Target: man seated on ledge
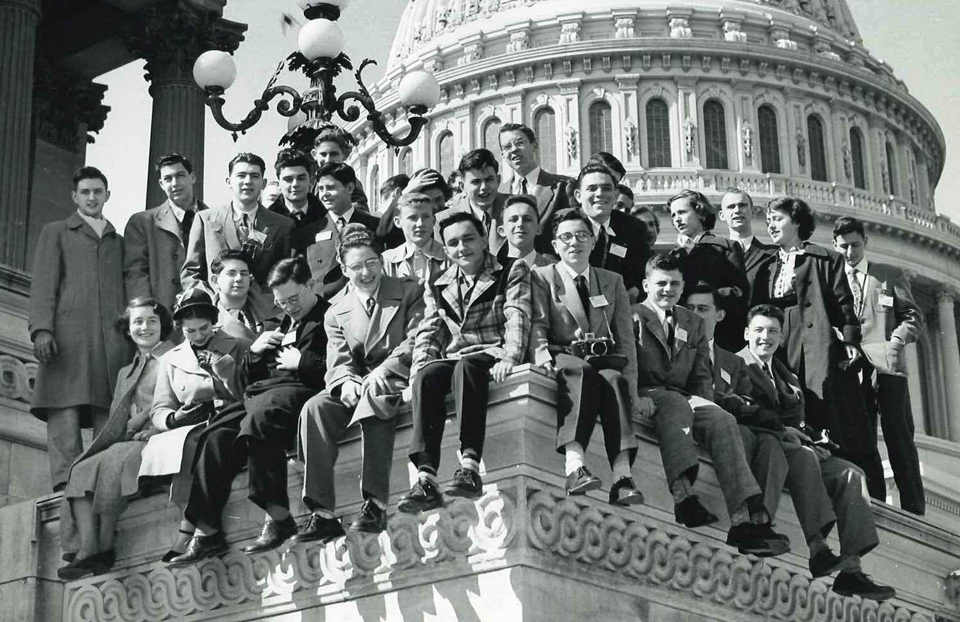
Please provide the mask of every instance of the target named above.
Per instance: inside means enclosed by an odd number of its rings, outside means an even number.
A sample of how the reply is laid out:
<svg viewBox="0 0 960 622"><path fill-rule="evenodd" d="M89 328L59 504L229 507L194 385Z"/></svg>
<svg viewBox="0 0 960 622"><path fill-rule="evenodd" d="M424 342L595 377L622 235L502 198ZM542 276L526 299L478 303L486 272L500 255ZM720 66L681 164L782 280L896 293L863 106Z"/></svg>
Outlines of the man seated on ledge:
<svg viewBox="0 0 960 622"><path fill-rule="evenodd" d="M636 399L637 365L629 300L621 275L602 269L590 267L589 259L595 239L589 219L577 210L565 210L556 214L552 242L560 263L535 268L532 275L533 313L530 346L530 358L558 380L557 418L557 451L565 453L566 494L581 495L601 487L600 480L591 474L584 462L584 453L599 416L604 434L605 450L614 474L609 501L618 505L640 504L644 499L631 477L631 467L637 451L637 441L632 429L631 416ZM590 356L604 353L608 347L610 356ZM508 205L506 214L509 218L512 206Z"/></svg>
<svg viewBox="0 0 960 622"><path fill-rule="evenodd" d="M530 334L531 302L529 266L521 261L508 261L502 266L487 249L487 233L478 217L471 212L454 212L440 223L440 234L452 265L431 284L426 284L424 316L415 338L411 369L413 434L409 456L418 471L418 481L398 502L398 511L414 513L443 506L443 497L437 486L437 472L446 417L446 394L452 389L460 425L461 460L452 483L446 490L447 495L479 498L483 493L479 467L485 439L489 381L502 382L516 365L524 361Z"/></svg>
<svg viewBox="0 0 960 622"><path fill-rule="evenodd" d="M814 578L823 577L840 570L832 588L838 594L883 601L895 596L894 588L875 583L861 570L861 557L878 545L879 541L863 472L851 463L832 455L825 443L818 442L823 436L805 425L805 398L798 379L775 354L781 342L784 312L773 305L762 304L750 309L744 336L748 345L737 354L747 363L752 386L752 397L760 407L756 419L770 427L782 426L784 430L781 442L789 465L787 481L799 521L809 548L809 569ZM839 523L840 557L830 550L826 538L835 523Z"/></svg>
<svg viewBox="0 0 960 622"><path fill-rule="evenodd" d="M652 415L668 484L674 499L676 521L688 527L697 527L715 523L719 519L704 507L692 490L700 467L694 441L710 453L731 521L726 543L747 555L774 556L789 551L789 540L773 531L770 517L764 507L761 491L747 463L735 417L713 403L713 382L708 343L700 317L677 304L684 286L679 259L670 255L656 255L648 261L643 286L648 298L635 307L639 316L638 370L639 386L639 409L642 415Z"/></svg>

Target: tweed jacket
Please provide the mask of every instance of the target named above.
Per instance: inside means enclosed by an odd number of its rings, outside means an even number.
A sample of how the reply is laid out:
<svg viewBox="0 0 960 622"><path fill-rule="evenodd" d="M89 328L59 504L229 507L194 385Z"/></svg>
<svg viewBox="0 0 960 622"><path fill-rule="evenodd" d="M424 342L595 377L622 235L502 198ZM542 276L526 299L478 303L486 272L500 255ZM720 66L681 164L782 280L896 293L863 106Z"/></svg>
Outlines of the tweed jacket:
<svg viewBox="0 0 960 622"><path fill-rule="evenodd" d="M537 201L541 231L536 240L535 247L540 253L555 254L551 244L554 217L557 212L572 206L569 199L569 191L575 182L569 177L549 172L541 169L534 188L527 188ZM507 166L499 189L502 194L511 194L515 172Z"/></svg>
<svg viewBox="0 0 960 622"><path fill-rule="evenodd" d="M296 328L294 340L289 345L299 350L301 357L297 371L281 370L277 369L277 355L280 348L269 348L259 355L248 352L246 369L248 388L272 386L281 382L301 384L316 391L321 390L324 386L325 359L327 346L327 340L323 328L323 317L328 308L327 303L318 297L315 305L308 314L301 319ZM293 324L293 319L285 314L265 322L265 329L275 329L287 333Z"/></svg>
<svg viewBox="0 0 960 622"><path fill-rule="evenodd" d="M182 239L181 227L169 202L165 202L156 207L133 214L128 221L124 231L124 279L126 300L148 296L155 298L168 309L172 309L176 297L181 291L181 270L186 258L187 239ZM209 209L199 200L197 204L197 213Z"/></svg>
<svg viewBox="0 0 960 622"><path fill-rule="evenodd" d="M383 252L382 257L384 274L396 278L416 278L413 272L413 263L412 254L405 243ZM423 246L423 251L427 258L428 270L429 275L427 280L431 282L451 265L442 244L435 239L431 239Z"/></svg>
<svg viewBox="0 0 960 622"><path fill-rule="evenodd" d="M614 339L616 352L625 355L628 362L622 372L630 387L632 397L636 398L637 376L637 357L632 316L628 297L620 275L603 269L589 268L588 290L592 300L597 300L597 305L584 309L572 278L567 270L553 264L534 268L531 275L531 286L533 294L533 311L529 352L529 360L539 363L542 350L540 340L545 338L549 350L566 350L579 335L592 333L598 337L608 337Z"/></svg>
<svg viewBox="0 0 960 622"><path fill-rule="evenodd" d="M160 430L168 430L167 417L182 406L209 400L222 400L228 404L241 400L246 380L243 368L243 362L250 345L249 341L232 337L218 330L214 334L207 348L213 355L212 374L200 366L189 342L185 340L161 357L151 415L154 425Z"/></svg>
<svg viewBox="0 0 960 622"><path fill-rule="evenodd" d="M623 277L625 286L628 291L634 288L640 290L640 297L644 295L641 287L647 261L652 254L652 250L647 246L646 235L646 225L638 219L622 212L614 210L610 215L608 223L614 234L607 237L606 248L600 248L600 243L596 244L590 256L590 264L595 267L602 268L618 273ZM599 231L594 231L595 236L599 236Z"/></svg>
<svg viewBox="0 0 960 622"><path fill-rule="evenodd" d="M428 362L444 358L459 358L466 355L485 352L499 359L520 365L525 359L530 333L531 309L530 270L524 262L510 261L502 266L491 254L486 254L480 271L475 276L475 284L465 311L461 314L459 290L460 267L456 265L451 266L426 288L424 317L418 328L414 349L411 375Z"/></svg>
<svg viewBox="0 0 960 622"><path fill-rule="evenodd" d="M490 210L491 221L488 232L488 249L491 254L496 256L501 248L507 242L497 229L497 225L502 224L502 216L506 199L510 196L506 194L498 193ZM467 193L464 192L456 196L451 202L449 207L436 213L435 238L442 243L443 238L440 229L440 223L449 216L459 212L472 213Z"/></svg>
<svg viewBox="0 0 960 622"><path fill-rule="evenodd" d="M896 336L906 344L916 342L924 326L923 314L914 299L907 276L901 269L887 264L867 262L867 275L863 285L863 302L858 312L862 333L861 348L872 366L880 373L903 375L907 373L906 361L900 349L890 347L891 336Z"/></svg>
<svg viewBox="0 0 960 622"><path fill-rule="evenodd" d="M696 314L678 305L673 308L675 320L675 340L671 351L660 320L649 299L634 307L638 324L638 383L641 396L645 389L666 388L687 395L695 395L712 401L714 396L713 374L708 343L701 320Z"/></svg>
<svg viewBox="0 0 960 622"><path fill-rule="evenodd" d="M798 377L781 361L775 356L771 363L773 375L777 379L779 386L775 386L763 370L758 360L746 346L737 355L744 361L751 384L751 396L760 409L758 415L761 419L779 421L785 426L800 428L805 421L805 400Z"/></svg>
<svg viewBox="0 0 960 622"><path fill-rule="evenodd" d="M324 214L295 232L296 241L295 252L306 256L312 275L311 286L314 291L328 302L346 285L347 281L340 266L338 257L339 241L335 215L324 210ZM360 223L372 232L376 231L378 219L368 213L355 208L347 224Z"/></svg>

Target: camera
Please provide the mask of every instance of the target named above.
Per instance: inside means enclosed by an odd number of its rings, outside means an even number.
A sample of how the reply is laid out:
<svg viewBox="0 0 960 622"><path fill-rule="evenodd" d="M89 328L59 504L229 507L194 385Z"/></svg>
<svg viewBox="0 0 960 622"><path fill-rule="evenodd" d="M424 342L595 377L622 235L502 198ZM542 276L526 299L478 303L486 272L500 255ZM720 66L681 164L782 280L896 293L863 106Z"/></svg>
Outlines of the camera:
<svg viewBox="0 0 960 622"><path fill-rule="evenodd" d="M570 346L572 355L586 360L593 356L605 356L614 352L614 343L610 338L604 337L600 338L596 337L595 333L586 333L582 338L571 342Z"/></svg>

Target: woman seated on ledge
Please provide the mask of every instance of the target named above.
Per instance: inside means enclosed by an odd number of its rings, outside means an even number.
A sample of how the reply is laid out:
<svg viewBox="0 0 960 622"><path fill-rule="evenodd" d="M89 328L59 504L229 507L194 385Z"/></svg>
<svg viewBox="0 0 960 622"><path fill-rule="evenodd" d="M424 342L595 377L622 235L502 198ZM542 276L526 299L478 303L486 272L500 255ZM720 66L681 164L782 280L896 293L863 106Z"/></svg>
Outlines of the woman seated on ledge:
<svg viewBox="0 0 960 622"><path fill-rule="evenodd" d="M141 455L147 439L158 432L150 419L150 415L159 364L157 359L174 346L165 339L172 333L173 324L168 310L151 297L133 299L117 321L117 329L137 346L138 352L133 362L119 371L108 422L90 446L73 464L61 503L60 538L65 560L71 562L58 570L58 576L65 581L103 572L112 567L115 561L114 543L116 523L130 496L137 492Z"/></svg>
<svg viewBox="0 0 960 622"><path fill-rule="evenodd" d="M144 451L140 471L140 477L172 475L171 500L183 510L189 497L194 459L203 441L204 424L218 409L241 400L246 382L242 362L250 345L250 341L233 337L215 327L220 312L208 293L197 287L180 294L172 316L186 339L161 357L150 416L155 426L164 432L153 437ZM183 553L194 532L194 526L183 519L178 538L172 549L162 557L165 562Z"/></svg>

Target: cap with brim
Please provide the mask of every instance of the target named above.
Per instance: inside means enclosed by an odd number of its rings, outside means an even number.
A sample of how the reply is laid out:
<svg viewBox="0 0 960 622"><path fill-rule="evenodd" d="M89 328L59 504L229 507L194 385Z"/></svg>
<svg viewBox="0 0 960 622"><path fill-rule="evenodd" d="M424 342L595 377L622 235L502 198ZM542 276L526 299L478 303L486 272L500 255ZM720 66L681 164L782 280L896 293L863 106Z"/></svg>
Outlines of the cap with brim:
<svg viewBox="0 0 960 622"><path fill-rule="evenodd" d="M179 319L182 314L189 309L204 308L209 309L215 313L219 312L218 307L213 303L212 298L209 293L200 288L193 288L182 293L178 298L174 306L173 315L173 319Z"/></svg>

